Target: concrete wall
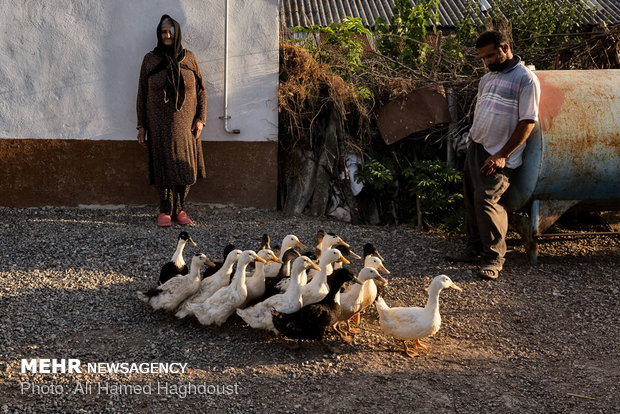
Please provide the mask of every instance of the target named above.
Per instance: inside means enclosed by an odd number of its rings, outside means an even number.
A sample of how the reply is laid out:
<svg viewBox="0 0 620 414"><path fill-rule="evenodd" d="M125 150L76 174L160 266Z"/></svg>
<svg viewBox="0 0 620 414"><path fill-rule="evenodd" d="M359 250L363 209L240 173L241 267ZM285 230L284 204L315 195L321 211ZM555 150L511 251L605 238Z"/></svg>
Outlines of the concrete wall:
<svg viewBox="0 0 620 414"><path fill-rule="evenodd" d="M189 201L234 202L239 204L275 207L277 172L278 1L274 0L230 0L229 53L229 128L242 130L239 135L226 134L219 116L223 116L224 52L224 0L99 0L59 0L51 2L23 0L0 0L2 35L0 39L0 191L5 195L0 203L6 205L80 204L89 203L156 203L155 191L146 188L136 194L136 185L126 185L128 179L146 186L146 153L137 147L135 104L139 70L143 56L156 45L156 27L162 14L169 14L181 23L184 46L196 53L205 81L208 98L208 116L203 135L209 178L191 193ZM255 183L258 193L232 197L228 190L218 194L219 184L212 179L223 176L236 188L259 177L263 182ZM81 191L80 176L71 171L93 171L91 179L99 191ZM79 156L89 147L96 148L105 165L97 157ZM253 151L254 162L247 163L247 151ZM70 201L60 194L67 191L75 196ZM30 171L26 178L18 172ZM23 193L30 193L33 197L23 198Z"/></svg>

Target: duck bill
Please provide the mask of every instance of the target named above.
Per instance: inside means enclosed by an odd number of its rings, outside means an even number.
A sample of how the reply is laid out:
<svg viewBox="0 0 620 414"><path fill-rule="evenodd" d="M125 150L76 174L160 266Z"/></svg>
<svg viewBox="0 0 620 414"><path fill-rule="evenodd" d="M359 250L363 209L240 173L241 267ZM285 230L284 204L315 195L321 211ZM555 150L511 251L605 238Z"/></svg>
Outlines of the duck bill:
<svg viewBox="0 0 620 414"><path fill-rule="evenodd" d="M296 246L303 249L307 248L307 246L300 242L298 242L294 245Z"/></svg>
<svg viewBox="0 0 620 414"><path fill-rule="evenodd" d="M350 255L351 257L355 259L361 259L361 257L353 252L351 250Z"/></svg>
<svg viewBox="0 0 620 414"><path fill-rule="evenodd" d="M205 262L206 265L210 267L216 267L216 264L210 260L208 258Z"/></svg>
<svg viewBox="0 0 620 414"><path fill-rule="evenodd" d="M346 264L350 264L350 261L345 258L346 257L341 257L340 260L341 261Z"/></svg>
<svg viewBox="0 0 620 414"><path fill-rule="evenodd" d="M377 257L383 262L385 261L383 257L380 255L378 251L375 251L373 255L375 255Z"/></svg>
<svg viewBox="0 0 620 414"><path fill-rule="evenodd" d="M315 270L320 271L321 271L321 268L317 265L315 263L311 263L310 267Z"/></svg>
<svg viewBox="0 0 620 414"><path fill-rule="evenodd" d="M385 278L379 275L376 278L378 281L384 284L387 284L388 282L389 281Z"/></svg>
<svg viewBox="0 0 620 414"><path fill-rule="evenodd" d="M450 285L449 287L456 290L460 292L462 292L462 288L461 288L454 284Z"/></svg>
<svg viewBox="0 0 620 414"><path fill-rule="evenodd" d="M350 247L350 245L344 241L339 237L338 238L338 243L343 245L347 247Z"/></svg>
<svg viewBox="0 0 620 414"><path fill-rule="evenodd" d="M283 264L283 263L280 259L275 256L273 256L268 259L267 260L265 264L272 264L276 263Z"/></svg>
<svg viewBox="0 0 620 414"><path fill-rule="evenodd" d="M390 274L392 273L388 270L382 265L377 269L385 273L386 274Z"/></svg>
<svg viewBox="0 0 620 414"><path fill-rule="evenodd" d="M363 282L361 280L356 277L355 277L351 280L355 283L363 285Z"/></svg>
<svg viewBox="0 0 620 414"><path fill-rule="evenodd" d="M187 240L190 245L195 247L196 245L197 247L197 243L190 237L189 236L188 240Z"/></svg>
<svg viewBox="0 0 620 414"><path fill-rule="evenodd" d="M264 264L268 263L267 262L266 260L258 256L256 256L256 261L258 261Z"/></svg>

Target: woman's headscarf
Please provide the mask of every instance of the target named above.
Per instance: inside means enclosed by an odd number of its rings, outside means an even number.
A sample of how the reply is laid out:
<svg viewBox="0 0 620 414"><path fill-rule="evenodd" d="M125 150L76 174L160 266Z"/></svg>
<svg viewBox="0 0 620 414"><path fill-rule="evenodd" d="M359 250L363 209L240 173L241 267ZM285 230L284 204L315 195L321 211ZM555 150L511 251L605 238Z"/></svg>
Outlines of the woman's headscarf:
<svg viewBox="0 0 620 414"><path fill-rule="evenodd" d="M180 68L180 62L185 57L186 51L182 46L181 41L182 37L179 23L168 15L163 15L157 27L157 45L153 51L154 54L162 57L162 62L150 73L153 74L163 70L167 70L167 76L166 83L164 87L164 101L168 102L171 98L174 102L176 111L180 110L184 102L185 94L185 87ZM174 43L172 46L165 46L161 38L161 29L164 22L169 24L173 27Z"/></svg>

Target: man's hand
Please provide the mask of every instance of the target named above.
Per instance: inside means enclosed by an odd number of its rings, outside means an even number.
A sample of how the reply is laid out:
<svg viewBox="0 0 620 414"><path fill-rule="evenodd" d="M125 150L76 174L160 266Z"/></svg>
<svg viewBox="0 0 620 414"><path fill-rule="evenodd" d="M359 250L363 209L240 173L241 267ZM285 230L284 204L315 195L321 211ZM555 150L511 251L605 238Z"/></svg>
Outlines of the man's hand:
<svg viewBox="0 0 620 414"><path fill-rule="evenodd" d="M195 120L193 125L192 128L192 132L197 140L200 139L200 135L204 125L201 121L197 120Z"/></svg>
<svg viewBox="0 0 620 414"><path fill-rule="evenodd" d="M487 175L487 176L495 172L500 169L504 168L506 163L506 158L501 156L497 153L487 158L480 170L482 174Z"/></svg>
<svg viewBox="0 0 620 414"><path fill-rule="evenodd" d="M526 119L526 120L519 121L515 130L505 145L496 153L487 158L484 164L480 169L481 173L487 176L505 167L507 158L521 145L527 140L535 126L535 121Z"/></svg>
<svg viewBox="0 0 620 414"><path fill-rule="evenodd" d="M146 142L146 132L145 128L138 128L137 139L139 143L139 144L145 148L147 147Z"/></svg>

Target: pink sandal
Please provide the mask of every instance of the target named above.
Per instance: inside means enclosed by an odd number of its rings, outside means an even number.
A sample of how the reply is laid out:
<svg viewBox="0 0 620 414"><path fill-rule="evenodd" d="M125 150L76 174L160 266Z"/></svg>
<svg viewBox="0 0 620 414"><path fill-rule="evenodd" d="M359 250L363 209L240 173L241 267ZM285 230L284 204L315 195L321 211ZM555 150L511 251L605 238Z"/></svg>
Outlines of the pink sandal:
<svg viewBox="0 0 620 414"><path fill-rule="evenodd" d="M168 215L164 213L160 213L157 219L157 223L158 227L167 227L171 226L172 223L170 215Z"/></svg>
<svg viewBox="0 0 620 414"><path fill-rule="evenodd" d="M181 225L191 225L192 223L192 221L184 211L182 211L177 214L176 219L177 223Z"/></svg>

